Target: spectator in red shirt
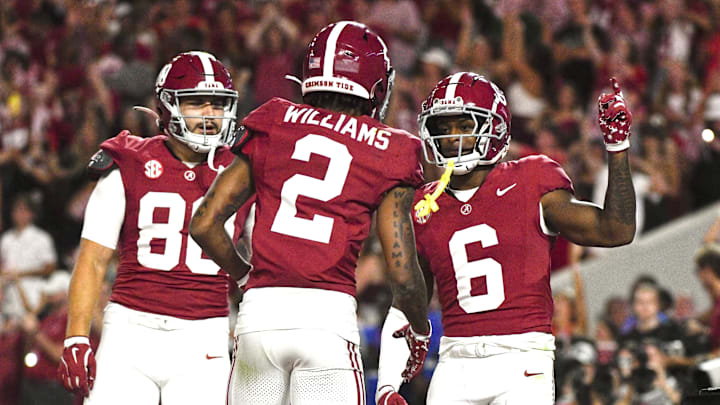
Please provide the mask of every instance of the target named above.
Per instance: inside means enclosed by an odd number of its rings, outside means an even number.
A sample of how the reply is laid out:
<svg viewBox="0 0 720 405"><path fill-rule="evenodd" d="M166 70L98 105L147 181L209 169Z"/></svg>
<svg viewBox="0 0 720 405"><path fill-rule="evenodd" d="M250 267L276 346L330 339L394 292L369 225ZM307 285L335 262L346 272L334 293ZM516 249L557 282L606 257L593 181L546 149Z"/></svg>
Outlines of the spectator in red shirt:
<svg viewBox="0 0 720 405"><path fill-rule="evenodd" d="M67 294L71 275L66 271L61 270L54 273L44 286L43 293L44 304L37 314L31 313L26 314L21 323L21 328L24 334L27 349L24 358L23 380L21 387L21 403L28 404L42 404L73 405L75 396L65 390L56 377L57 368L63 351L63 343L65 335L65 326L67 322Z"/></svg>
<svg viewBox="0 0 720 405"><path fill-rule="evenodd" d="M9 317L4 313L0 312L0 364L3 364L0 368L0 405L13 405L17 403L18 399L20 378L21 374L20 370L21 364L22 335L17 322ZM2 303L5 289L10 287L0 281L0 303Z"/></svg>
<svg viewBox="0 0 720 405"><path fill-rule="evenodd" d="M256 61L253 84L256 105L260 105L274 97L280 97L291 100L296 99L297 86L284 78L286 74L295 74L295 67L296 55L293 50L293 46L298 35L298 28L286 17L282 13L278 6L272 3L268 3L261 9L260 20L248 34L246 41L247 48L256 56Z"/></svg>

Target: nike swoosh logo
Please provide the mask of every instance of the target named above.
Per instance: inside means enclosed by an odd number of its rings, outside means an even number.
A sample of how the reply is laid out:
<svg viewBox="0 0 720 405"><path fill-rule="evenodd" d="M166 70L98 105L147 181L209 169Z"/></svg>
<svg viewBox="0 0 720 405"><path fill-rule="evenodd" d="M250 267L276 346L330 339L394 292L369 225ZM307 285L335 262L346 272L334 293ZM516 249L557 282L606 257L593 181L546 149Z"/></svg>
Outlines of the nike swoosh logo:
<svg viewBox="0 0 720 405"><path fill-rule="evenodd" d="M206 359L211 360L209 359L214 359L221 358L224 356L211 356L208 354L206 354Z"/></svg>
<svg viewBox="0 0 720 405"><path fill-rule="evenodd" d="M503 189L498 188L496 191L496 195L499 197L502 196L517 185L517 183L513 183L513 184Z"/></svg>
<svg viewBox="0 0 720 405"><path fill-rule="evenodd" d="M527 369L526 371L525 369L524 375L525 377L529 377L538 375L542 375L544 373L528 373Z"/></svg>
<svg viewBox="0 0 720 405"><path fill-rule="evenodd" d="M76 347L72 347L71 351L73 358L73 360L77 363L78 360L77 355L78 351L79 353L79 349Z"/></svg>

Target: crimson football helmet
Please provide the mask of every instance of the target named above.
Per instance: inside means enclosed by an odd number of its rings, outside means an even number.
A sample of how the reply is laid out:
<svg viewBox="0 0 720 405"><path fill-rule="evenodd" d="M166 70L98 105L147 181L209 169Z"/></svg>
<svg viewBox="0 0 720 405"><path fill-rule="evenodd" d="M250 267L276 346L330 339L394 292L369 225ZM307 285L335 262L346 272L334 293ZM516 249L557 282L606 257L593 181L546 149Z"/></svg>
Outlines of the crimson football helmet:
<svg viewBox="0 0 720 405"><path fill-rule="evenodd" d="M223 144L232 144L235 133L238 92L234 89L231 77L225 66L210 53L195 51L180 54L162 68L157 77L155 88L157 103L160 114L158 121L159 127L169 136L173 136L190 147L195 152L206 153ZM180 98L188 96L215 96L224 97L223 116L185 116L180 113ZM200 134L191 132L186 125L185 118L221 119L222 124L217 134Z"/></svg>
<svg viewBox="0 0 720 405"><path fill-rule="evenodd" d="M372 109L371 116L376 119L383 120L386 111L394 79L394 70L391 65L386 46L382 38L364 24L352 21L341 21L326 26L316 35L308 46L303 67L303 74L301 85L303 95L313 92L333 92L354 95L369 101Z"/></svg>
<svg viewBox="0 0 720 405"><path fill-rule="evenodd" d="M503 91L492 82L480 75L468 72L459 72L446 77L437 84L428 97L422 104L422 111L418 117L418 121L421 137L426 144L425 155L427 162L445 168L450 160L454 162L453 175L464 175L479 165L492 165L502 159L508 150L510 138L510 123L511 117ZM458 135L454 134L432 134L428 126L433 117L463 115L470 116L475 123L472 133ZM443 156L438 140L445 138L456 138L460 138L457 154L452 156ZM464 137L475 137L475 142L471 152L463 152L462 147ZM428 154L428 149L432 152L432 156Z"/></svg>

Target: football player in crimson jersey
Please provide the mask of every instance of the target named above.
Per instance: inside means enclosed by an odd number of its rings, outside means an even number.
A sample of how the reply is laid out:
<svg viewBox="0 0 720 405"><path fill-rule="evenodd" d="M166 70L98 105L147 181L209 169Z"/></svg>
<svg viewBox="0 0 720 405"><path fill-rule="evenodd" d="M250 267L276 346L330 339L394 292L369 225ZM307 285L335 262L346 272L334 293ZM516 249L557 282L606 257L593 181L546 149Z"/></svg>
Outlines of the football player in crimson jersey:
<svg viewBox="0 0 720 405"><path fill-rule="evenodd" d="M608 152L610 179L603 207L574 200L571 180L556 162L542 155L530 156L519 160L500 162L507 150L510 139L510 114L504 94L494 83L474 73L460 72L441 80L423 104L419 120L421 136L426 144L427 160L445 169L450 182L446 190L441 182L430 183L416 193L417 210L414 217L417 248L430 293L435 280L442 309L444 334L440 344L440 359L429 388L427 404L554 404L553 361L554 339L551 333L552 302L550 286L550 249L554 236L559 234L576 244L608 247L631 243L635 230L635 199L628 161L631 116L618 85L613 78L614 92L599 99L599 120ZM397 391L407 349L388 336L406 322L401 312L391 307L382 332L377 400L379 404L406 404ZM427 194L437 197L438 211L422 210L434 199Z"/></svg>
<svg viewBox="0 0 720 405"><path fill-rule="evenodd" d="M415 188L422 185L421 142L410 134L381 124L392 86L393 73L383 40L365 25L345 20L323 28L308 45L301 84L305 105L274 98L253 111L242 121L248 132L234 150L238 156L232 165L218 176L191 222L191 234L209 255L225 268L237 264L239 255L221 224L255 191L256 200L252 238L252 267L238 315L234 362L228 395L231 404L365 404L365 391L356 315L355 266L362 243L368 236L373 214L377 211L378 232L384 251L396 306L408 317L410 326L402 331L403 343L414 348L406 362L408 378L421 367L430 333L425 286L416 256L411 211Z"/></svg>
<svg viewBox="0 0 720 405"><path fill-rule="evenodd" d="M66 388L86 395L85 404L138 404L157 405L161 399L163 404L224 404L230 365L228 350L228 274L204 254L188 233L190 218L220 169L233 161L233 155L227 146L235 132L237 95L227 69L213 55L203 52L187 52L177 56L160 71L156 83L158 122L163 134L148 138L134 136L125 131L103 143L89 165L90 172L99 178L87 206L79 253L70 288L69 316L59 376ZM90 322L108 265L117 249L119 262L110 300L105 312L101 340L96 358L88 345ZM233 235L235 226L230 219L225 225Z"/></svg>

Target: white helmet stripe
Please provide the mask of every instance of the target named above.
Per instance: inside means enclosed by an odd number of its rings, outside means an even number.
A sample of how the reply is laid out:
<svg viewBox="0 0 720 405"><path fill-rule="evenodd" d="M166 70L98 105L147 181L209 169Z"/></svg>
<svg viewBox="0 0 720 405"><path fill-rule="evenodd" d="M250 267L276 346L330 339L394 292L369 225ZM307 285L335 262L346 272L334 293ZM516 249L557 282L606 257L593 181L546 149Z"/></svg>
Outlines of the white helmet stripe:
<svg viewBox="0 0 720 405"><path fill-rule="evenodd" d="M449 81L446 91L445 95L445 99L453 99L455 96L456 89L461 77L466 72L458 72L453 75Z"/></svg>
<svg viewBox="0 0 720 405"><path fill-rule="evenodd" d="M216 59L214 56L206 52L196 51L188 52L193 55L198 56L202 64L205 76L205 83L214 83L215 81L214 77L215 73L212 65L211 60Z"/></svg>
<svg viewBox="0 0 720 405"><path fill-rule="evenodd" d="M392 66L391 65L390 61L387 47L383 39L378 35L377 37L379 41L383 48L383 55L388 67Z"/></svg>
<svg viewBox="0 0 720 405"><path fill-rule="evenodd" d="M350 24L361 25L351 21L341 21L334 25L328 37L326 45L325 54L323 58L323 76L332 77L334 72L334 60L338 38L345 27Z"/></svg>

